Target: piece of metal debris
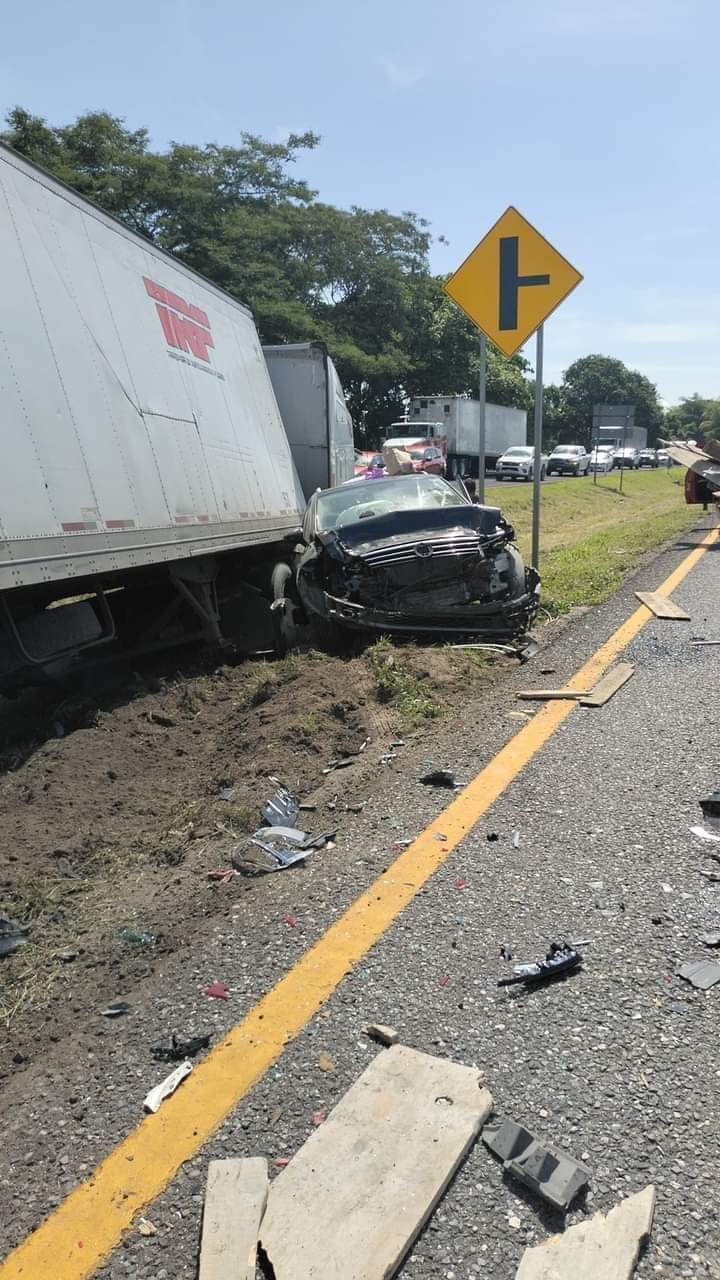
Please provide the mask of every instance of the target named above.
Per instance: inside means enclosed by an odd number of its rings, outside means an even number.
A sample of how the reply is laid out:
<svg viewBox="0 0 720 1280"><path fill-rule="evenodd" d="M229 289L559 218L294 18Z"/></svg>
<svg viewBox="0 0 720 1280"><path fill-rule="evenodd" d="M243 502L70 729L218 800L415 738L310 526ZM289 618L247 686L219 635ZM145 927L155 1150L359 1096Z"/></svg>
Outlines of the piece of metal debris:
<svg viewBox="0 0 720 1280"><path fill-rule="evenodd" d="M299 809L298 803L292 794L286 787L280 786L262 810L262 816L270 826L280 825L285 826L294 826L297 820Z"/></svg>
<svg viewBox="0 0 720 1280"><path fill-rule="evenodd" d="M706 829L708 828L698 825L690 828L691 835L692 834L705 842L720 842L720 833Z"/></svg>
<svg viewBox="0 0 720 1280"><path fill-rule="evenodd" d="M27 926L12 918L0 914L0 956L5 956L11 954L23 945L27 944L30 925Z"/></svg>
<svg viewBox="0 0 720 1280"><path fill-rule="evenodd" d="M231 802L236 794L236 786L222 788L217 794L217 798L225 802Z"/></svg>
<svg viewBox="0 0 720 1280"><path fill-rule="evenodd" d="M499 987L523 983L529 985L555 979L577 970L581 967L583 957L581 953L569 943L552 943L544 961L532 962L515 965L513 976L501 979L496 983Z"/></svg>
<svg viewBox="0 0 720 1280"><path fill-rule="evenodd" d="M720 930L716 930L708 933L701 936L701 942L708 947L720 947Z"/></svg>
<svg viewBox="0 0 720 1280"><path fill-rule="evenodd" d="M706 827L712 830L720 831L720 791L716 791L707 798L700 801L700 805L705 822Z"/></svg>
<svg viewBox="0 0 720 1280"><path fill-rule="evenodd" d="M193 1071L193 1065L189 1060L182 1063L159 1084L149 1091L144 1100L143 1106L147 1112L156 1113L165 1099L172 1095L180 1084Z"/></svg>
<svg viewBox="0 0 720 1280"><path fill-rule="evenodd" d="M112 1018L116 1018L125 1014L130 1011L130 1006L127 1002L117 1001L101 1010L101 1016Z"/></svg>
<svg viewBox="0 0 720 1280"><path fill-rule="evenodd" d="M186 1041L179 1040L173 1032L169 1042L156 1045L152 1050L152 1055L155 1060L168 1063L179 1062L195 1057L202 1050L208 1048L211 1038L210 1034L192 1037Z"/></svg>
<svg viewBox="0 0 720 1280"><path fill-rule="evenodd" d="M503 1168L560 1210L566 1211L580 1190L589 1183L590 1169L571 1157L543 1144L522 1126L509 1119L491 1121L482 1131L482 1139L489 1150L503 1161Z"/></svg>
<svg viewBox="0 0 720 1280"><path fill-rule="evenodd" d="M370 1024L365 1027L365 1034L371 1039L387 1047L397 1044L399 1040L399 1033L394 1027L382 1024Z"/></svg>
<svg viewBox="0 0 720 1280"><path fill-rule="evenodd" d="M698 961L685 963L676 972L678 976L688 981L696 988L705 991L720 981L720 964L714 960L702 960Z"/></svg>
<svg viewBox="0 0 720 1280"><path fill-rule="evenodd" d="M432 770L420 777L419 781L423 785L454 789L456 785L455 775L452 771L444 769Z"/></svg>
<svg viewBox="0 0 720 1280"><path fill-rule="evenodd" d="M334 771L348 767L356 762L356 757L345 757L330 761L326 767L322 771L324 775L326 775Z"/></svg>
<svg viewBox="0 0 720 1280"><path fill-rule="evenodd" d="M308 838L307 833L294 827L288 827L276 824L269 828L261 828L253 834L252 840L268 840L272 843L278 841L300 847L305 845Z"/></svg>
<svg viewBox="0 0 720 1280"><path fill-rule="evenodd" d="M520 848L520 832L516 830L513 834L512 841L512 847L516 849Z"/></svg>

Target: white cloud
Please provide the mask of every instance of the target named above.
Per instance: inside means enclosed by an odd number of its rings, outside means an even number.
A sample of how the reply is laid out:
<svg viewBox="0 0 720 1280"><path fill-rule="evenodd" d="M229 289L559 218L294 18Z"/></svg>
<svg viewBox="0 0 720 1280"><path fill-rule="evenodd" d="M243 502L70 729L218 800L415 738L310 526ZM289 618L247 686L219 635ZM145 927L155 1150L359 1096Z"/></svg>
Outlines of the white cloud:
<svg viewBox="0 0 720 1280"><path fill-rule="evenodd" d="M375 58L376 65L383 75L389 85L395 88L402 89L410 88L425 78L426 72L416 64L401 62L395 60L385 55L381 55Z"/></svg>

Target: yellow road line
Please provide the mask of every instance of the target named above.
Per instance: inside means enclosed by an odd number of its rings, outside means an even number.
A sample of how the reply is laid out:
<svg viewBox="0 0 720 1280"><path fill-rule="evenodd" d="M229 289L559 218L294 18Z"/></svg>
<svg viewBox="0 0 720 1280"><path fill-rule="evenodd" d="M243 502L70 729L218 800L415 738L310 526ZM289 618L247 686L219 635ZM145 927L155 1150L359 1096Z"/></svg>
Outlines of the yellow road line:
<svg viewBox="0 0 720 1280"><path fill-rule="evenodd" d="M0 1280L86 1280L113 1249L138 1212L166 1187L181 1164L195 1155L239 1101L281 1055L287 1042L297 1035L336 988L348 971L367 953L447 857L573 711L573 702L548 703L514 736L448 807L331 927L207 1057L159 1112L146 1118L109 1155L0 1266ZM574 675L569 687L590 688L649 620L652 612L642 604ZM720 534L713 529L658 589L666 597L684 579ZM435 837L441 830L447 838L441 843Z"/></svg>

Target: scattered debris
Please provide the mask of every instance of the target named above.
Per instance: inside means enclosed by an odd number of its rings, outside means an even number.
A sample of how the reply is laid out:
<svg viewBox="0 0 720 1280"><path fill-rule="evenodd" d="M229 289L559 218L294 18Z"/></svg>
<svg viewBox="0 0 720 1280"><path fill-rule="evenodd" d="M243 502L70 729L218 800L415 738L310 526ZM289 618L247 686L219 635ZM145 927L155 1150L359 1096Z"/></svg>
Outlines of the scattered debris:
<svg viewBox="0 0 720 1280"><path fill-rule="evenodd" d="M708 830L702 826L698 825L690 828L690 832L697 837L706 842L720 842L720 834Z"/></svg>
<svg viewBox="0 0 720 1280"><path fill-rule="evenodd" d="M282 825L289 826L294 826L299 812L299 805L290 791L281 785L264 807L261 815L270 826Z"/></svg>
<svg viewBox="0 0 720 1280"><path fill-rule="evenodd" d="M385 765L389 764L397 758L396 753L391 752L381 755L379 762L380 764Z"/></svg>
<svg viewBox="0 0 720 1280"><path fill-rule="evenodd" d="M627 663L618 663L606 673L587 695L580 699L580 705L584 707L598 707L603 705L634 675L634 665Z"/></svg>
<svg viewBox="0 0 720 1280"><path fill-rule="evenodd" d="M492 842L498 841L499 837L498 833L494 832L487 832L486 837L487 841Z"/></svg>
<svg viewBox="0 0 720 1280"><path fill-rule="evenodd" d="M702 869L698 869L700 874L707 879L709 883L720 883L720 874L713 871L707 871Z"/></svg>
<svg viewBox="0 0 720 1280"><path fill-rule="evenodd" d="M655 1188L651 1185L640 1192L622 1201L605 1216L602 1212L525 1251L514 1280L630 1280L638 1260L642 1245L651 1233L655 1204Z"/></svg>
<svg viewBox="0 0 720 1280"><path fill-rule="evenodd" d="M158 935L148 932L140 931L130 927L124 927L118 931L117 936L122 941L133 945L142 946L150 946L155 945L158 941Z"/></svg>
<svg viewBox="0 0 720 1280"><path fill-rule="evenodd" d="M208 986L205 991L205 994L212 998L225 999L229 998L229 986L225 983L216 981Z"/></svg>
<svg viewBox="0 0 720 1280"><path fill-rule="evenodd" d="M56 953L56 959L65 964L73 962L74 960L78 958L78 952L73 950L68 950Z"/></svg>
<svg viewBox="0 0 720 1280"><path fill-rule="evenodd" d="M399 740L394 741L389 744L391 750L404 747L406 745L405 740Z"/></svg>
<svg viewBox="0 0 720 1280"><path fill-rule="evenodd" d="M374 1057L363 1073L294 1157L281 1176L272 1182L260 1234L262 1249L278 1280L341 1276L345 1280L394 1275L468 1152L493 1104L489 1093L480 1087L479 1070L397 1045ZM348 1240L362 1242L362 1247L348 1249Z"/></svg>
<svg viewBox="0 0 720 1280"><path fill-rule="evenodd" d="M155 1060L168 1063L179 1062L193 1058L202 1050L208 1048L211 1040L211 1034L192 1037L187 1041L180 1041L173 1032L168 1043L155 1046L152 1051L152 1055Z"/></svg>
<svg viewBox="0 0 720 1280"><path fill-rule="evenodd" d="M115 1018L123 1015L130 1011L130 1006L127 1002L117 1001L101 1010L101 1016Z"/></svg>
<svg viewBox="0 0 720 1280"><path fill-rule="evenodd" d="M449 982L449 975L441 975L438 979L438 985L442 987L446 987Z"/></svg>
<svg viewBox="0 0 720 1280"><path fill-rule="evenodd" d="M157 1227L149 1220L143 1217L138 1220L138 1233L146 1238L157 1234Z"/></svg>
<svg viewBox="0 0 720 1280"><path fill-rule="evenodd" d="M282 917L282 922L290 927L295 927L297 923L297 916L293 914L288 914Z"/></svg>
<svg viewBox="0 0 720 1280"><path fill-rule="evenodd" d="M439 769L430 771L422 776L419 780L421 784L431 786L453 789L456 787L455 775L452 771L443 769Z"/></svg>
<svg viewBox="0 0 720 1280"><path fill-rule="evenodd" d="M520 848L520 832L516 830L513 834L512 841L512 847L516 849Z"/></svg>
<svg viewBox="0 0 720 1280"><path fill-rule="evenodd" d="M18 921L0 914L0 956L5 956L11 954L21 946L27 944L30 927L22 924Z"/></svg>
<svg viewBox="0 0 720 1280"><path fill-rule="evenodd" d="M459 890L463 890L469 886L469 881L464 878L460 878L456 880L456 888Z"/></svg>
<svg viewBox="0 0 720 1280"><path fill-rule="evenodd" d="M348 767L356 762L356 757L346 757L333 760L321 771L326 775L334 771Z"/></svg>
<svg viewBox="0 0 720 1280"><path fill-rule="evenodd" d="M690 620L690 615L668 598L657 592L645 592L635 591L636 598L643 604L658 618L676 620Z"/></svg>
<svg viewBox="0 0 720 1280"><path fill-rule="evenodd" d="M477 650L498 653L520 657L521 652L515 646L508 644L480 643L455 643L448 647L454 650Z"/></svg>
<svg viewBox="0 0 720 1280"><path fill-rule="evenodd" d="M441 833L434 833L433 839L438 842L443 843L447 842L448 838L447 834Z"/></svg>
<svg viewBox="0 0 720 1280"><path fill-rule="evenodd" d="M676 970L678 976L688 981L696 988L700 990L707 990L720 981L720 964L712 959L686 963Z"/></svg>
<svg viewBox="0 0 720 1280"><path fill-rule="evenodd" d="M351 813L358 814L362 812L367 802L365 801L355 803L345 804L345 811Z"/></svg>
<svg viewBox="0 0 720 1280"><path fill-rule="evenodd" d="M392 851L400 852L406 849L414 842L413 839L401 839L393 842L390 847Z"/></svg>
<svg viewBox="0 0 720 1280"><path fill-rule="evenodd" d="M700 801L700 805L707 828L720 831L720 791L717 791L705 799Z"/></svg>
<svg viewBox="0 0 720 1280"><path fill-rule="evenodd" d="M307 833L294 827L287 827L275 823L270 830L262 828L254 833L252 840L266 839L273 843L280 841L298 847L305 847L308 839Z"/></svg>
<svg viewBox="0 0 720 1280"><path fill-rule="evenodd" d="M552 943L544 961L523 963L514 966L514 976L498 980L499 987L523 983L527 985L557 978L579 969L583 958L580 952L570 943Z"/></svg>
<svg viewBox="0 0 720 1280"><path fill-rule="evenodd" d="M318 1061L318 1066L321 1071L328 1073L333 1073L336 1069L336 1064L332 1057L324 1052L320 1054Z"/></svg>
<svg viewBox="0 0 720 1280"><path fill-rule="evenodd" d="M502 944L500 950L500 957L508 962L512 961L513 957L512 951L510 949L506 944Z"/></svg>
<svg viewBox="0 0 720 1280"><path fill-rule="evenodd" d="M709 640L701 639L690 640L691 645L699 647L704 646L715 646L720 645L720 639L713 639Z"/></svg>
<svg viewBox="0 0 720 1280"><path fill-rule="evenodd" d="M326 1121L327 1115L323 1110L315 1110L311 1116L311 1121L314 1127L318 1127Z"/></svg>
<svg viewBox="0 0 720 1280"><path fill-rule="evenodd" d="M233 786L234 787L226 787L221 789L217 794L217 799L227 802L231 802L235 796L237 788Z"/></svg>
<svg viewBox="0 0 720 1280"><path fill-rule="evenodd" d="M540 1143L528 1130L509 1119L492 1121L483 1129L482 1138L489 1150L503 1161L504 1170L510 1173L560 1210L566 1211L578 1192L589 1183L590 1169L572 1158Z"/></svg>
<svg viewBox="0 0 720 1280"><path fill-rule="evenodd" d="M172 1095L180 1084L193 1071L193 1065L189 1060L182 1063L159 1084L149 1091L144 1100L143 1106L147 1112L156 1113L165 1099Z"/></svg>
<svg viewBox="0 0 720 1280"><path fill-rule="evenodd" d="M232 867L226 868L215 869L207 872L207 878L211 880L228 884L237 874L236 870Z"/></svg>
<svg viewBox="0 0 720 1280"><path fill-rule="evenodd" d="M701 936L701 942L708 947L716 947L720 946L720 930L716 930Z"/></svg>
<svg viewBox="0 0 720 1280"><path fill-rule="evenodd" d="M301 803L298 807L300 812L316 812L317 808L317 804L313 803Z"/></svg>
<svg viewBox="0 0 720 1280"><path fill-rule="evenodd" d="M290 1157L279 1157L274 1160L274 1166L281 1169L289 1165L290 1161Z"/></svg>
<svg viewBox="0 0 720 1280"><path fill-rule="evenodd" d="M537 690L523 690L518 692L516 696L523 700L538 700L542 701L553 700L577 700L589 696L590 691L586 690L558 689L539 689Z"/></svg>
<svg viewBox="0 0 720 1280"><path fill-rule="evenodd" d="M371 1039L387 1047L397 1044L399 1040L399 1032L393 1027L382 1024L370 1024L365 1027L365 1034Z"/></svg>
<svg viewBox="0 0 720 1280"><path fill-rule="evenodd" d="M198 1280L217 1280L221 1277L230 1277L234 1280L255 1280L258 1233L266 1204L269 1186L267 1160L260 1158L213 1160L209 1163L203 1218Z"/></svg>

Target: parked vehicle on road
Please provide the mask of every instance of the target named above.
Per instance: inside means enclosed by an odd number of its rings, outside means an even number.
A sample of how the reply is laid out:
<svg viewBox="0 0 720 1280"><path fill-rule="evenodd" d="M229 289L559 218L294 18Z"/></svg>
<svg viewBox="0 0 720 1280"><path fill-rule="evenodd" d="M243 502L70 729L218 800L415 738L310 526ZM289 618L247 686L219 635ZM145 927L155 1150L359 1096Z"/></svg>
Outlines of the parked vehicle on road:
<svg viewBox="0 0 720 1280"><path fill-rule="evenodd" d="M504 452L497 460L495 471L496 479L500 481L507 479L529 481L533 479L534 465L534 449L530 446L513 446ZM542 453L541 460L540 480L545 480L548 457Z"/></svg>
<svg viewBox="0 0 720 1280"><path fill-rule="evenodd" d="M547 462L547 476L554 474L575 476L589 473L590 456L583 446L573 445L558 445L549 456Z"/></svg>
<svg viewBox="0 0 720 1280"><path fill-rule="evenodd" d="M658 455L656 451L652 449L642 449L638 455L638 468L649 467L653 469L657 468L659 464L658 459Z"/></svg>
<svg viewBox="0 0 720 1280"><path fill-rule="evenodd" d="M656 454L658 465L668 468L672 467L674 463L668 452L664 450L658 450Z"/></svg>
<svg viewBox="0 0 720 1280"><path fill-rule="evenodd" d="M590 455L589 471L601 473L606 473L612 471L614 464L614 457L615 451L612 446L597 446Z"/></svg>
<svg viewBox="0 0 720 1280"><path fill-rule="evenodd" d="M294 563L297 600L321 646L339 647L346 631L489 635L511 638L526 631L536 616L539 599L539 576L533 568L526 568L514 543L515 532L496 507L472 504L466 492L437 475L413 474L351 484L315 493L308 504L302 528L302 544Z"/></svg>
<svg viewBox="0 0 720 1280"><path fill-rule="evenodd" d="M410 403L408 424L399 424L423 432L434 438L441 435L445 437L448 474L454 477L463 474L477 475L480 416L480 401L461 396L424 396L413 398ZM485 409L485 447L486 469L492 469L500 455L516 440L526 438L527 418L526 411L487 402Z"/></svg>
<svg viewBox="0 0 720 1280"><path fill-rule="evenodd" d="M639 451L633 447L624 447L616 450L613 459L613 466L617 469L637 469L639 464Z"/></svg>

